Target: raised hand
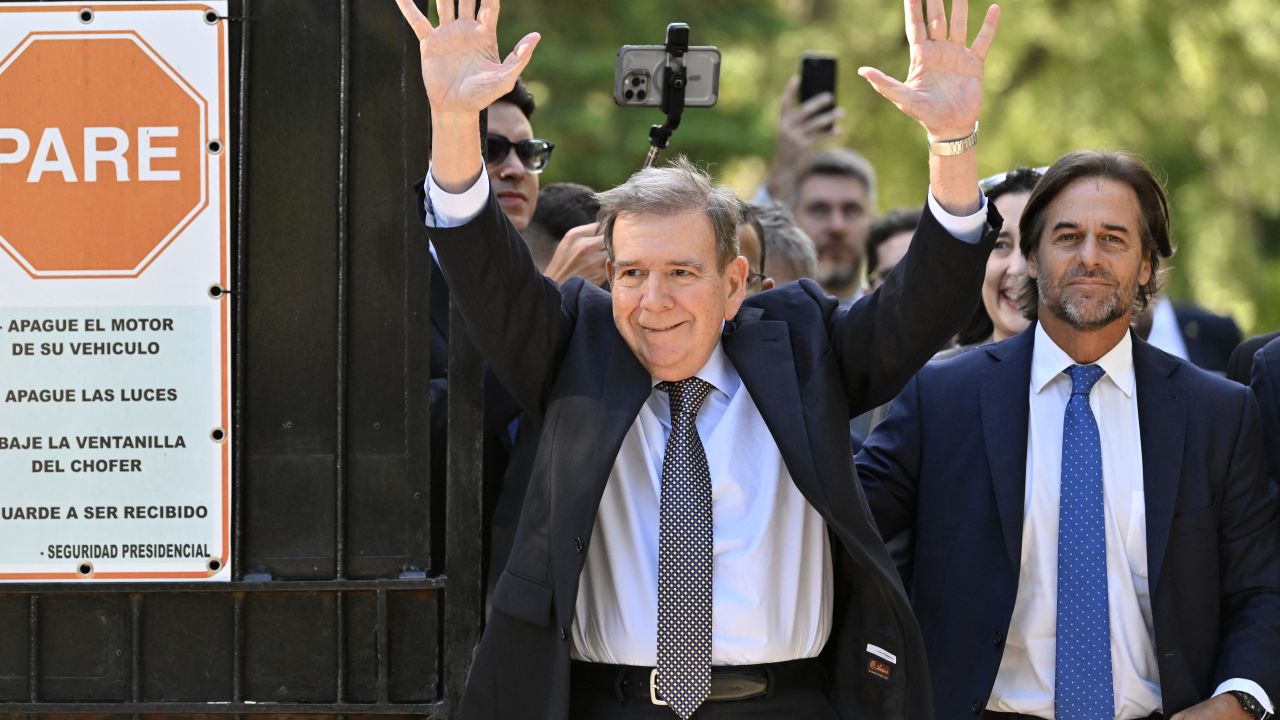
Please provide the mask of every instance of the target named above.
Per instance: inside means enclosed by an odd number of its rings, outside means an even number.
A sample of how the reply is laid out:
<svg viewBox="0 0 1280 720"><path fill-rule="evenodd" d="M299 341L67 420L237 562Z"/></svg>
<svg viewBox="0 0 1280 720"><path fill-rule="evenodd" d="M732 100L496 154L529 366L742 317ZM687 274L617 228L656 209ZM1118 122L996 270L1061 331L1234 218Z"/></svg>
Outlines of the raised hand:
<svg viewBox="0 0 1280 720"><path fill-rule="evenodd" d="M947 140L965 137L972 132L981 112L985 60L996 33L1000 12L998 5L990 6L972 47L967 47L968 0L954 0L949 30L942 0L927 0L928 23L925 18L921 0L905 0L906 33L910 49L910 65L905 82L897 81L878 69L863 67L858 72L882 95L923 126L932 140Z"/></svg>
<svg viewBox="0 0 1280 720"><path fill-rule="evenodd" d="M423 79L433 115L452 113L478 113L511 89L527 64L540 37L536 32L526 35L503 61L499 58L496 30L500 7L500 0L484 0L477 13L474 0L459 0L460 15L454 13L454 0L435 0L441 23L435 28L411 0L397 0L400 10L419 40Z"/></svg>
<svg viewBox="0 0 1280 720"><path fill-rule="evenodd" d="M787 84L782 97L774 156L764 184L771 198L785 201L794 194L797 180L811 159L816 148L822 141L839 136L841 132L838 122L844 115L842 108L832 106L833 98L830 93L821 93L801 103L798 98L800 76L792 76Z"/></svg>

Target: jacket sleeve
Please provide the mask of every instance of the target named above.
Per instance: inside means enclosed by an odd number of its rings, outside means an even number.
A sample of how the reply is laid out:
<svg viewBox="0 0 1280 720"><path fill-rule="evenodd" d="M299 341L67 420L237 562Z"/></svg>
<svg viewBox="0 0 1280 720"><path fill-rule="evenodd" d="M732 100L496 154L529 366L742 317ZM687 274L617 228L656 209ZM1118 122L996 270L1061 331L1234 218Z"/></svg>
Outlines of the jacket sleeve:
<svg viewBox="0 0 1280 720"><path fill-rule="evenodd" d="M921 436L919 378L915 377L909 381L901 394L892 404L888 415L870 434L855 457L856 469L868 503L882 537L887 540L914 526L917 493L921 459Z"/></svg>
<svg viewBox="0 0 1280 720"><path fill-rule="evenodd" d="M828 329L853 417L894 398L910 378L966 324L979 302L986 262L1003 221L993 203L988 203L987 224L980 243L966 243L950 235L938 222L926 204L907 253L877 291L858 301L846 312L835 311L829 316Z"/></svg>
<svg viewBox="0 0 1280 720"><path fill-rule="evenodd" d="M1280 697L1280 527L1275 484L1268 480L1263 466L1260 422L1256 403L1250 394L1243 392L1242 415L1238 421L1229 473L1221 489L1218 534L1221 600L1223 609L1223 634L1219 651L1215 679L1218 683L1231 678L1245 678L1258 683L1273 700Z"/></svg>
<svg viewBox="0 0 1280 720"><path fill-rule="evenodd" d="M567 346L573 322L559 289L538 271L521 236L501 210L491 193L483 212L466 224L455 228L426 228L455 301L465 322L468 334L501 383L521 407L540 418L544 413L546 399ZM566 296L574 296L581 283L571 281L566 287Z"/></svg>

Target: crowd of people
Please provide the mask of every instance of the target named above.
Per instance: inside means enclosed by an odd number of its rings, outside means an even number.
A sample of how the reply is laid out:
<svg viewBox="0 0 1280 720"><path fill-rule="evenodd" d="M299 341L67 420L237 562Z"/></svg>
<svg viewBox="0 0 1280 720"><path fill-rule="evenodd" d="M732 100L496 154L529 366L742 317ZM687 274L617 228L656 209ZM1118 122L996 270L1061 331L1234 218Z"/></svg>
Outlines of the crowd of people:
<svg viewBox="0 0 1280 720"><path fill-rule="evenodd" d="M461 708L463 718L923 718L1196 719L1270 717L1280 696L1280 343L1275 333L1244 341L1232 319L1168 299L1161 291L1174 253L1165 189L1142 160L1126 152L1070 151L1047 167L1020 167L980 180L977 167L984 64L1000 18L993 6L970 43L967 2L906 0L911 67L905 82L868 67L858 71L878 92L923 127L931 178L925 206L877 212L875 168L861 154L834 146L843 112L827 94L800 102L794 78L783 93L774 160L756 195L745 202L686 159L644 170L603 193L570 182L538 186L555 146L533 133L534 100L520 79L540 38L527 35L503 61L497 51L498 3L484 0L473 13L441 1L433 24L408 0L397 0L420 41L434 149L419 203L436 262L433 307L447 286L487 364L488 618ZM447 394L446 326L433 339L433 394Z"/></svg>

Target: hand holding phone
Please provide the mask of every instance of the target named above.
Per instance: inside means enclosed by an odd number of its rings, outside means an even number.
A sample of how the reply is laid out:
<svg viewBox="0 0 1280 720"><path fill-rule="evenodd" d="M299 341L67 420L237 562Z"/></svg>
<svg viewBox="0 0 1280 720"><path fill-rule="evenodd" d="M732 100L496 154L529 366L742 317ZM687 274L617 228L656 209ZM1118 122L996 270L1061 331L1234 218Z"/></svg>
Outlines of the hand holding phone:
<svg viewBox="0 0 1280 720"><path fill-rule="evenodd" d="M765 181L766 191L774 198L788 198L795 190L796 181L819 144L841 134L840 123L844 112L834 104L835 60L827 56L808 55L801 63L801 74L791 78L783 92L774 157Z"/></svg>
<svg viewBox="0 0 1280 720"><path fill-rule="evenodd" d="M835 97L837 62L835 58L828 55L813 53L808 53L802 58L801 67L801 78L799 99L801 103L824 92L831 94L831 103L826 109L835 108Z"/></svg>
<svg viewBox="0 0 1280 720"><path fill-rule="evenodd" d="M829 113L836 108L835 94L837 65L835 57L808 52L802 59L799 99L802 106L808 101L825 93L830 95L830 101L811 108L812 112L805 114L807 118L819 114ZM824 131L832 131L834 124L834 119L819 126Z"/></svg>

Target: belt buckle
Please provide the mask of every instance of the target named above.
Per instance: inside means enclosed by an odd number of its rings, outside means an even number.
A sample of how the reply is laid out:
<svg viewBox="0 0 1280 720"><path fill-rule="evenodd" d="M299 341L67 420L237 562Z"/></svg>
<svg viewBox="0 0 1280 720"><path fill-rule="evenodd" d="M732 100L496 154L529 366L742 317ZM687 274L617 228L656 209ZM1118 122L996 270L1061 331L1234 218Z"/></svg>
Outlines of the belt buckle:
<svg viewBox="0 0 1280 720"><path fill-rule="evenodd" d="M669 704L658 697L656 685L657 677L657 669L656 667L651 670L650 675L649 685L651 704L658 706L666 706Z"/></svg>

